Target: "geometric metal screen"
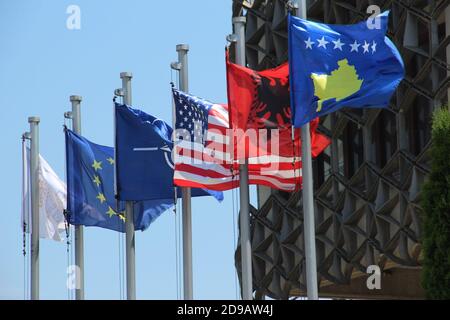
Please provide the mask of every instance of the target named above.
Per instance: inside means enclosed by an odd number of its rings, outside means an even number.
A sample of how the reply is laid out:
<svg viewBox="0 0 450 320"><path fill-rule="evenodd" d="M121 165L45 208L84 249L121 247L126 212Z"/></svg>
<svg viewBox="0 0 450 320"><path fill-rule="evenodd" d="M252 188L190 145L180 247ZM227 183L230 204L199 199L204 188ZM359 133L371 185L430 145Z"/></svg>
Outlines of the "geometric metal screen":
<svg viewBox="0 0 450 320"><path fill-rule="evenodd" d="M370 109L366 110L348 109L322 117L320 130L331 138L333 144L313 162L314 172L316 240L319 283L349 284L355 271L365 272L368 265L377 264L383 269L393 265L420 266L421 214L420 200L422 183L427 179L430 168L429 149L430 145L431 117L433 110L448 103L449 67L446 50L450 42L449 32L450 24L449 1L412 1L402 0L380 1L347 1L322 0L308 2L308 19L333 24L348 24L367 19L366 7L375 3L383 10L391 10L388 35L400 51L406 66L406 76L399 86L388 109ZM303 222L301 192L287 193L259 187L260 203L258 209L253 209L251 222L254 290L260 294L280 299L288 299L292 292L305 290L305 272ZM246 33L246 56L248 67L259 70L274 67L287 60L286 0L256 0L252 1L233 1L233 16L243 15L247 16ZM240 274L240 247L235 254L236 268Z"/></svg>

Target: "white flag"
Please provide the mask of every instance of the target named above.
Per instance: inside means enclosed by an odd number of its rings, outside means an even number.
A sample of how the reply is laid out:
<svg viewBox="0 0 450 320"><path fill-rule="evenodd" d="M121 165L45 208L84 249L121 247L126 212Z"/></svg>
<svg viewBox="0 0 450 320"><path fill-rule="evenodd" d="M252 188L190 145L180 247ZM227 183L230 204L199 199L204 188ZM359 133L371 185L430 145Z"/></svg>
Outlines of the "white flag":
<svg viewBox="0 0 450 320"><path fill-rule="evenodd" d="M63 212L66 207L66 197L67 193L66 184L61 180L42 156L39 156L38 183L39 181L39 232L40 238L49 239L59 241L63 240L61 233L65 232L65 220ZM25 224L27 232L32 232L31 225L31 199L30 176L30 158L28 148L23 147L23 167L22 222L22 227Z"/></svg>

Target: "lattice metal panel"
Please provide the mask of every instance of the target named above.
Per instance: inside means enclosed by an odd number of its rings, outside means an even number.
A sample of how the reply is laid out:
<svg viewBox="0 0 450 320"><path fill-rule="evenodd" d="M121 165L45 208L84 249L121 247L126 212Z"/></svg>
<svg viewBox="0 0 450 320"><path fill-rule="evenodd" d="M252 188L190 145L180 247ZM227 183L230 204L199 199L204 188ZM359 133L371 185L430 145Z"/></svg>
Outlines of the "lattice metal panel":
<svg viewBox="0 0 450 320"><path fill-rule="evenodd" d="M449 67L445 49L450 44L449 29L450 11L448 1L421 1L393 0L389 1L333 0L308 1L308 19L339 24L355 23L367 18L366 7L376 3L383 10L391 9L388 35L399 48L406 66L406 76L400 85L387 110L364 110L348 109L323 117L320 129L332 138L332 145L314 161L316 239L319 281L327 280L339 284L348 284L354 271L365 271L368 265L377 264L383 267L389 262L407 266L420 265L421 213L420 200L422 183L427 179L430 166L429 150L431 125L431 114L434 109L447 103L449 86ZM258 210L254 209L251 228L252 238L254 290L274 298L287 299L292 289L305 290L304 244L301 192L290 194L273 191ZM281 0L233 1L233 15L247 15L246 39L247 66L258 70L275 66L287 60L287 48L286 1ZM236 267L240 273L240 247L235 254Z"/></svg>

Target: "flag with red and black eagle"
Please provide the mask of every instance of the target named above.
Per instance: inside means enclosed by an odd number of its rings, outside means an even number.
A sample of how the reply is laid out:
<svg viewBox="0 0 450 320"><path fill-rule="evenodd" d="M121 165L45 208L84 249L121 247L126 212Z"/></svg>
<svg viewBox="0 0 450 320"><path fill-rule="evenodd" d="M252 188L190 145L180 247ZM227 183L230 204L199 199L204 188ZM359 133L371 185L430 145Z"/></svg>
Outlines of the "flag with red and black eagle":
<svg viewBox="0 0 450 320"><path fill-rule="evenodd" d="M301 146L300 129L295 129L295 138L292 140L292 131L290 105L289 67L287 62L275 68L261 71L256 71L230 62L228 53L226 58L227 72L228 99L230 118L230 124L232 128L244 130L253 129L279 129L279 155L285 157L298 156ZM314 157L318 156L323 150L329 146L330 140L324 135L318 132L319 119L315 118L310 124L312 155ZM267 130L269 135L271 130Z"/></svg>
<svg viewBox="0 0 450 320"><path fill-rule="evenodd" d="M262 71L257 71L232 63L227 58L228 101L231 108L231 122L234 127L245 129L251 128L256 129L269 128L290 128L290 114L289 79L288 75L289 71L288 64L286 63L276 68Z"/></svg>

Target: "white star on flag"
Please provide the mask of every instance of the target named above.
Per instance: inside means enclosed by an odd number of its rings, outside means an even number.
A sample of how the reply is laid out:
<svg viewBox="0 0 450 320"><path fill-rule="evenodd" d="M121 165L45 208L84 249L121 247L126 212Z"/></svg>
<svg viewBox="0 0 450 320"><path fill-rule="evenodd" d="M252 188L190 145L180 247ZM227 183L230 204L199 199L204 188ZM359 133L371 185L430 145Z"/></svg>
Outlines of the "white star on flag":
<svg viewBox="0 0 450 320"><path fill-rule="evenodd" d="M326 44L330 43L329 42L325 40L324 36L323 35L322 39L319 39L317 40L319 43L318 47L324 47L322 48L326 49Z"/></svg>
<svg viewBox="0 0 450 320"><path fill-rule="evenodd" d="M340 41L342 40L338 39L337 41L331 41L333 42L335 46L334 45L334 49L338 49L342 51L342 47L346 44Z"/></svg>
<svg viewBox="0 0 450 320"><path fill-rule="evenodd" d="M374 40L371 49L372 47L372 53L375 53L376 52L376 48L377 44Z"/></svg>
<svg viewBox="0 0 450 320"><path fill-rule="evenodd" d="M363 53L369 52L369 48L370 44L368 43L366 42L368 41L364 41L364 45L363 46L364 50Z"/></svg>
<svg viewBox="0 0 450 320"><path fill-rule="evenodd" d="M361 44L357 43L356 39L355 42L352 44L350 44L351 48L351 52L355 51L358 52L358 49L360 45Z"/></svg>
<svg viewBox="0 0 450 320"><path fill-rule="evenodd" d="M306 45L306 49L312 49L312 45L314 44L313 40L312 42L310 37L307 38L309 39L304 41Z"/></svg>

